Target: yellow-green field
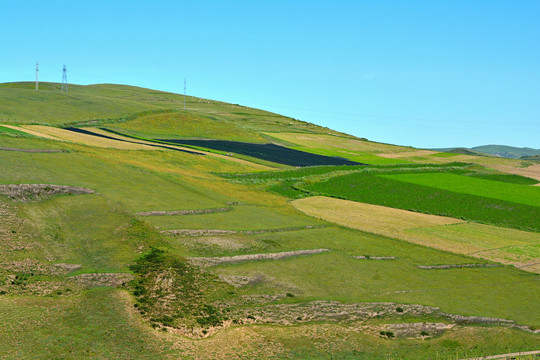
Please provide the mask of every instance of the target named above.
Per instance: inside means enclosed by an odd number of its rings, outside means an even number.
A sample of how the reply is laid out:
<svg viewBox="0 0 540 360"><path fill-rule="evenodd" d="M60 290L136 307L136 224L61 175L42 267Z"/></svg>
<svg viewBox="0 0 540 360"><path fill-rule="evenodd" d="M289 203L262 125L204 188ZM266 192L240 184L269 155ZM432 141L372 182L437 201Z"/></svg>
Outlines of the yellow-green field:
<svg viewBox="0 0 540 360"><path fill-rule="evenodd" d="M344 226L372 233L399 239L422 245L456 253L463 254L511 265L533 272L540 272L540 267L538 263L540 244L540 235L536 233L503 228L481 224L469 223L456 219L419 213L374 205L326 197L317 196L293 201L291 205L309 215Z"/></svg>

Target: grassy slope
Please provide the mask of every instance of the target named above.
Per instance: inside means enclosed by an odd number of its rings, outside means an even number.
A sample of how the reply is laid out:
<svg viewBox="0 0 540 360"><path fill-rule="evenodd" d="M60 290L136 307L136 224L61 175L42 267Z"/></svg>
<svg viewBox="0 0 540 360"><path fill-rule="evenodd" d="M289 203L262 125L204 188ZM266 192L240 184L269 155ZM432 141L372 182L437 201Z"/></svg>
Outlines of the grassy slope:
<svg viewBox="0 0 540 360"><path fill-rule="evenodd" d="M36 203L13 203L0 195L0 203L25 221L5 220L0 247L0 263L7 264L28 259L47 264L64 262L83 265L77 272L129 272L128 265L155 244L177 256L215 256L284 251L326 247L332 252L314 256L220 266L211 270L221 274L259 277L263 280L238 289L238 295L249 295L294 293L293 302L321 299L348 301L393 301L440 306L446 312L509 318L525 324L540 326L540 315L534 307L534 300L540 296L536 275L509 268L467 269L433 272L419 270L415 265L439 263L465 263L479 260L422 247L391 239L333 226L327 228L264 234L197 238L163 237L154 227L173 228L265 229L317 224L321 222L291 209L285 198L262 191L259 185L230 183L212 173L246 173L248 167L223 160L168 151L140 151L105 149L35 138L24 138L10 132L0 135L0 146L12 147L66 149L64 153L25 153L0 151L0 183L46 183L85 186L96 190L99 194L60 197ZM443 358L455 356L456 351L474 355L538 348L540 340L532 334L506 329L465 327L428 342L402 339L393 341L354 332L345 326L339 332L334 325L310 324L294 327L262 326L231 328L203 341L193 341L173 335L161 335L130 310L133 301L124 290L102 289L73 291L73 294L38 296L28 292L32 284L28 282L24 295L6 294L0 296L0 312L10 320L0 327L0 348L18 344L12 358L91 357L132 358L183 356L217 358L283 357L312 358L325 353L344 358L387 358L387 354L400 358L429 358L438 352ZM61 124L93 118L114 118L145 110L175 108L181 96L144 89L109 85L81 87L71 86L69 98L34 91L31 84L0 84L0 97L11 113L10 122L31 123L38 112L43 115L35 121ZM177 131L178 112L146 114L146 127L137 119L104 121L111 126L139 135L168 134L175 136L206 137L221 125L234 124L223 136L235 140L252 138L262 142L269 133L299 131L324 136L332 131L258 110L189 98L188 109L192 120L204 124L202 129L193 126ZM135 211L214 208L232 206L232 212L201 215L143 218L132 215ZM387 262L365 262L350 256L350 255L398 256L399 260ZM69 275L42 280L44 284L63 282ZM0 271L0 283L15 272L6 268ZM393 146L375 144L381 151L392 152ZM501 335L494 342L489 335L499 331ZM122 334L128 341L120 342L116 334ZM249 205L226 205L230 201ZM254 345L265 339L262 348Z"/></svg>

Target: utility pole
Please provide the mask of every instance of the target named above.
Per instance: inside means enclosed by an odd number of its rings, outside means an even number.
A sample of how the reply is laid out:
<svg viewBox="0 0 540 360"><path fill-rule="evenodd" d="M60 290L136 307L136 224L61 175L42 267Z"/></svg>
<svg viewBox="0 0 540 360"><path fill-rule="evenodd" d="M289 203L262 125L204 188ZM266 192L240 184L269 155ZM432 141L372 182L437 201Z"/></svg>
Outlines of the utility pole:
<svg viewBox="0 0 540 360"><path fill-rule="evenodd" d="M36 92L38 89L38 78L39 66L38 62L36 62Z"/></svg>
<svg viewBox="0 0 540 360"><path fill-rule="evenodd" d="M186 76L184 79L184 111L186 108Z"/></svg>
<svg viewBox="0 0 540 360"><path fill-rule="evenodd" d="M62 83L61 88L61 92L68 92L67 74L66 65L64 64L63 68Z"/></svg>

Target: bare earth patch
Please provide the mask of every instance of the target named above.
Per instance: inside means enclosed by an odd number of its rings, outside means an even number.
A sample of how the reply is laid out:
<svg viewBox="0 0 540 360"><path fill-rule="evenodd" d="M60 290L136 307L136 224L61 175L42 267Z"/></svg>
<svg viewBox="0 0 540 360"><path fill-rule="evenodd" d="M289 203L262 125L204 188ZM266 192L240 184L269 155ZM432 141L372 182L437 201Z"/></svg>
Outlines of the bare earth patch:
<svg viewBox="0 0 540 360"><path fill-rule="evenodd" d="M255 254L239 255L235 256L217 257L193 257L188 259L197 266L206 267L218 265L226 263L236 263L245 261L264 260L277 260L292 257L300 256L305 255L309 255L321 253L329 251L328 249L312 249L308 250L304 250L290 251L277 253Z"/></svg>
<svg viewBox="0 0 540 360"><path fill-rule="evenodd" d="M77 195L82 194L89 194L94 193L94 190L86 188L73 186L63 185L39 184L11 184L7 185L0 185L0 193L8 196L12 200L18 202L36 201L45 199L55 195L60 195L73 194Z"/></svg>

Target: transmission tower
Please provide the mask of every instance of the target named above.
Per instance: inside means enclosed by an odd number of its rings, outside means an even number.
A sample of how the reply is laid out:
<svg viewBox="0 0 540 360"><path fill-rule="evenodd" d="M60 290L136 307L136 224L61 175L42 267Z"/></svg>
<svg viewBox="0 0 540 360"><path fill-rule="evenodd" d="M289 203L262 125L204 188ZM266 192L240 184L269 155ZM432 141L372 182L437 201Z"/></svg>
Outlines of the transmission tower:
<svg viewBox="0 0 540 360"><path fill-rule="evenodd" d="M37 61L36 63L36 92L38 89L38 85L39 81L38 81L39 65Z"/></svg>
<svg viewBox="0 0 540 360"><path fill-rule="evenodd" d="M66 66L64 63L62 75L62 79L61 92L68 92L67 74Z"/></svg>
<svg viewBox="0 0 540 360"><path fill-rule="evenodd" d="M184 79L184 111L186 108L186 76Z"/></svg>

